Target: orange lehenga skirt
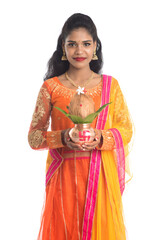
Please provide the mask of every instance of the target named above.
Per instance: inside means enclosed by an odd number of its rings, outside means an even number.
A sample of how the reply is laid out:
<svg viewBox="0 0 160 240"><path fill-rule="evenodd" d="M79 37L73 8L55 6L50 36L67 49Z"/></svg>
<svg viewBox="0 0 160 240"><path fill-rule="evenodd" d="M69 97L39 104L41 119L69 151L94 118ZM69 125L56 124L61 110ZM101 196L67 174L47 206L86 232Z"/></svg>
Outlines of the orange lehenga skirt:
<svg viewBox="0 0 160 240"><path fill-rule="evenodd" d="M80 152L76 154L67 150L63 152L64 159L63 163L54 174L46 187L46 197L45 206L40 228L39 239L47 240L52 239L67 239L71 240L72 239L76 240L83 239L84 221L84 216L88 183L90 164L90 158L88 153L86 151L82 156ZM114 161L112 152L107 152L107 164L109 168L106 165L105 160L101 162L99 179L98 184L98 190L94 215L93 222L91 239L96 240L115 239L125 239L125 230L123 221L122 210L121 195L116 165Z"/></svg>

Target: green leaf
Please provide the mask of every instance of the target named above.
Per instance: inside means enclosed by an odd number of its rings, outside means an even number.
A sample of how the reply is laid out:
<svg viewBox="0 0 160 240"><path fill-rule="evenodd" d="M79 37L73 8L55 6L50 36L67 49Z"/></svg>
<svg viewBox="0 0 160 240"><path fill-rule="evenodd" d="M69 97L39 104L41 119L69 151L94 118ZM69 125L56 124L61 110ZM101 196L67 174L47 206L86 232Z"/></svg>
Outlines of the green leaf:
<svg viewBox="0 0 160 240"><path fill-rule="evenodd" d="M93 121L98 115L107 105L111 104L112 103L108 103L99 108L96 112L89 115L84 119L84 123L92 123Z"/></svg>
<svg viewBox="0 0 160 240"><path fill-rule="evenodd" d="M68 117L68 115L71 115L60 108L58 107L53 107L59 110L61 112L66 116Z"/></svg>
<svg viewBox="0 0 160 240"><path fill-rule="evenodd" d="M80 123L84 123L84 119L81 118L81 117L74 115L70 115L69 118L76 124Z"/></svg>
<svg viewBox="0 0 160 240"><path fill-rule="evenodd" d="M112 102L108 103L99 108L96 112L89 115L86 118L82 119L81 117L74 115L72 115L66 112L60 108L58 107L54 107L57 109L61 112L67 117L75 124L91 123L93 122L93 121L98 115L107 105L112 104L110 103ZM68 106L67 107L68 109Z"/></svg>
<svg viewBox="0 0 160 240"><path fill-rule="evenodd" d="M58 107L54 107L57 109L61 112L67 117L75 124L82 123L84 122L82 118L78 116L74 115L72 115L66 112L60 108Z"/></svg>
<svg viewBox="0 0 160 240"><path fill-rule="evenodd" d="M96 113L93 113L89 115L85 118L84 119L84 123L92 123L94 119L95 119L98 114L99 113L94 112Z"/></svg>
<svg viewBox="0 0 160 240"><path fill-rule="evenodd" d="M105 104L96 111L97 114L98 112L98 114L108 105L112 103L112 102Z"/></svg>

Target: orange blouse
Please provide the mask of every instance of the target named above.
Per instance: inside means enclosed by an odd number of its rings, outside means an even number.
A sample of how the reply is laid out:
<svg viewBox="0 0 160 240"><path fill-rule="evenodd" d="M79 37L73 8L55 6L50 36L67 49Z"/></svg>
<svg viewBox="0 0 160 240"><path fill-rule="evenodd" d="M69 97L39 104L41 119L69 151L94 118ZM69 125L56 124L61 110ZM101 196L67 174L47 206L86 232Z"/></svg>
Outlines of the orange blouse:
<svg viewBox="0 0 160 240"><path fill-rule="evenodd" d="M39 93L35 109L30 127L28 138L30 146L34 149L45 149L52 148L52 149L64 147L61 140L61 131L68 128L72 128L74 125L70 119L69 119L54 107L55 106L59 107L67 112L67 106L69 105L71 98L76 92L76 90L70 89L66 87L59 81L58 77L54 77L45 81L42 86ZM100 106L101 98L102 84L102 80L97 86L91 89L86 89L86 93L92 97L95 104L95 109L98 110ZM108 135L103 129L102 134L104 139L103 144L100 149L102 150L107 148L109 141ZM51 117L51 131L47 131L49 127L50 115ZM95 119L91 126L95 128L97 119Z"/></svg>

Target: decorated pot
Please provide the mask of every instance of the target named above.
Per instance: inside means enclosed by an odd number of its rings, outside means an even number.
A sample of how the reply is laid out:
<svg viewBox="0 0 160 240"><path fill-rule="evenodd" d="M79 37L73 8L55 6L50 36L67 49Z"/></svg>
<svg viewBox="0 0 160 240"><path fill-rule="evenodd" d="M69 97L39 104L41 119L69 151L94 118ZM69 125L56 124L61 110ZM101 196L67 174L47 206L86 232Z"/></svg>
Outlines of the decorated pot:
<svg viewBox="0 0 160 240"><path fill-rule="evenodd" d="M91 128L90 124L75 124L74 128L73 128L69 131L69 135L72 141L76 143L92 142L93 141L95 136L95 132L93 128Z"/></svg>

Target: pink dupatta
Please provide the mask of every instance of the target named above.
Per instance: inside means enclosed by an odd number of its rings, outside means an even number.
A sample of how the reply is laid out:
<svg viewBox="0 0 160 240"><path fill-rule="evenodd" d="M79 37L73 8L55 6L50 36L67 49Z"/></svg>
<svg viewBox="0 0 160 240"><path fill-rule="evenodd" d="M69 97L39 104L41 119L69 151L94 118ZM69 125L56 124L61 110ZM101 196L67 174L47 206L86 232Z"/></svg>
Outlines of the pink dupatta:
<svg viewBox="0 0 160 240"><path fill-rule="evenodd" d="M100 171L101 163L101 151L96 149L92 151L89 175L87 191L85 208L84 215L82 234L82 240L90 240L91 238L92 232L92 228L94 216L94 213L98 188L98 184ZM113 128L114 129L109 129L111 130L115 140L115 148L117 159L117 165L119 181L121 193L122 194L124 189L125 183L125 160L124 149L121 135L117 129ZM112 78L113 77L104 75L103 78L103 84L102 93L101 106L109 102L110 98L110 92L111 86ZM109 105L99 114L96 128L99 129L104 129L107 119Z"/></svg>
<svg viewBox="0 0 160 240"><path fill-rule="evenodd" d="M91 238L92 229L94 214L95 207L98 187L98 183L100 171L101 161L101 151L96 149L92 151L89 175L87 191L85 208L84 215L82 234L82 240L90 240ZM111 81L112 77L104 75L103 78L102 97L101 102L101 106L109 102L110 96ZM107 118L108 112L108 105L98 116L96 128L99 129L104 129Z"/></svg>

